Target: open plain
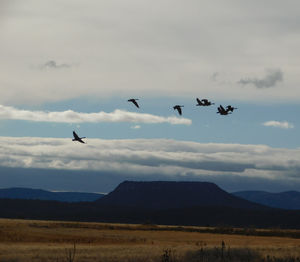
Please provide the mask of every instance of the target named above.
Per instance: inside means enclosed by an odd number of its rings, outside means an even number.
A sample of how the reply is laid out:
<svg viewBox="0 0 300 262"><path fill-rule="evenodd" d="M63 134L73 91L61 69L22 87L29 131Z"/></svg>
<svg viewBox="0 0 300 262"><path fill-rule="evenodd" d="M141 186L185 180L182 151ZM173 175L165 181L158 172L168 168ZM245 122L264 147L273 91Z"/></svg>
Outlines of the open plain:
<svg viewBox="0 0 300 262"><path fill-rule="evenodd" d="M205 232L206 228L147 225L135 225L79 222L47 221L0 219L0 261L8 262L71 261L85 262L100 261L190 261L213 261L204 255L216 256L214 261L244 261L232 258L238 249L239 254L243 254L247 257L245 261L300 261L300 239L293 237L278 237L278 230L274 230L274 236L258 236L254 234L242 234L232 233L226 234ZM293 259L295 260L278 260L279 259ZM265 231L271 233L271 230ZM289 231L296 233L298 231Z"/></svg>

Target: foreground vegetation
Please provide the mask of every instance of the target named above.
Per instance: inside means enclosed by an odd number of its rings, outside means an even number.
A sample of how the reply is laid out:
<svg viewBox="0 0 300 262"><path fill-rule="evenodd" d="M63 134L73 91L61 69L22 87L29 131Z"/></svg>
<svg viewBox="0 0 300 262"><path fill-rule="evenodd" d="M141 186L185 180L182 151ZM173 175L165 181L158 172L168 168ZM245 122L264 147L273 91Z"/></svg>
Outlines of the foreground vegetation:
<svg viewBox="0 0 300 262"><path fill-rule="evenodd" d="M235 233L223 231L223 228L180 227L148 225L131 225L96 223L20 220L0 219L0 262L72 262L115 262L119 261L136 262L149 261L156 262L209 262L228 261L235 262L242 261L289 262L300 261L300 239L291 236L298 235L300 231L264 230L258 230L250 229L248 234L244 234L245 229L232 229ZM257 232L264 232L258 237ZM251 232L256 232L253 236ZM277 236L279 231L281 236Z"/></svg>

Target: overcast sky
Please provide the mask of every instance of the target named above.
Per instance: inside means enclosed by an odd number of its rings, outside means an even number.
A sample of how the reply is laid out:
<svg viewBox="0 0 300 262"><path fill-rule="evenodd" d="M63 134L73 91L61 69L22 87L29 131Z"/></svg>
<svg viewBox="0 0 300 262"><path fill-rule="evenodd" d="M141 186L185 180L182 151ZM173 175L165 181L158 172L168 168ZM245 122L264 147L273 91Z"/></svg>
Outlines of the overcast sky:
<svg viewBox="0 0 300 262"><path fill-rule="evenodd" d="M48 171L71 172L99 172L99 190L92 183L84 188L73 187L68 183L52 183L51 189L96 191L110 190L112 185L104 187L103 171L120 180L132 173L137 180L166 179L212 180L231 190L244 188L249 178L254 182L247 185L256 187L263 178L265 187L260 189L274 191L291 189L300 191L299 155L300 71L300 3L294 0L240 1L177 0L147 1L127 0L96 1L60 0L47 1L39 0L2 0L0 4L1 55L0 138L4 144L1 148L0 165L7 174L0 176L1 184L9 186L29 185L17 178L8 182L7 173L14 173L27 168ZM221 116L215 113L219 104L225 106L230 104L238 108L231 115ZM71 143L73 129L87 138L88 145ZM196 97L212 100L215 104L210 107L196 107ZM45 187L43 180L27 176L34 187ZM139 98L140 110L126 100L130 98ZM183 105L183 115L179 116L173 109L176 104ZM74 148L78 149L75 156L71 154Z"/></svg>

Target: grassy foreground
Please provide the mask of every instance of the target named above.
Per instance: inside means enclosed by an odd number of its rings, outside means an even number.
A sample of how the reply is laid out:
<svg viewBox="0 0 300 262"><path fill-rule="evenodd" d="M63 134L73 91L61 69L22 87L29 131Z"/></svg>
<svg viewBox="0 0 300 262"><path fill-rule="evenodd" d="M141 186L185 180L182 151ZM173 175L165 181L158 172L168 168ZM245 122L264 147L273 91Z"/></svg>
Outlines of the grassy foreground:
<svg viewBox="0 0 300 262"><path fill-rule="evenodd" d="M300 261L300 239L288 237L243 235L233 234L208 233L198 232L204 228L190 227L174 227L147 225L131 225L95 223L48 221L19 220L9 219L0 219L0 262L51 262L73 261L82 262L113 262L122 261L135 262L150 261L175 262L245 261L288 262Z"/></svg>

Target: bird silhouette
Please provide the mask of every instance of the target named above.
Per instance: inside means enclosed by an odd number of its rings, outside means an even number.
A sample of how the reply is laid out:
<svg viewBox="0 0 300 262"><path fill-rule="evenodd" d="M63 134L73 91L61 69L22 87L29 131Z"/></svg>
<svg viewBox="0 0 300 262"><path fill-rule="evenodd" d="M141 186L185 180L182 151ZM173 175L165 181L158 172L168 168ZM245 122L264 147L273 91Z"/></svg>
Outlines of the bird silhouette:
<svg viewBox="0 0 300 262"><path fill-rule="evenodd" d="M207 100L208 99L204 99L200 100L199 98L196 98L196 100L198 104L195 106L209 106L215 104L213 103L212 102Z"/></svg>
<svg viewBox="0 0 300 262"><path fill-rule="evenodd" d="M82 139L87 137L79 137L75 131L73 131L73 136L75 137L71 140L73 141L77 141L83 143L85 143Z"/></svg>
<svg viewBox="0 0 300 262"><path fill-rule="evenodd" d="M182 105L177 105L173 106L173 109L178 111L179 115L182 115L182 111L181 107L185 107Z"/></svg>
<svg viewBox="0 0 300 262"><path fill-rule="evenodd" d="M218 112L217 113L221 115L227 115L232 113L227 110L226 111L222 105L221 105L217 108L218 110Z"/></svg>
<svg viewBox="0 0 300 262"><path fill-rule="evenodd" d="M137 99L129 99L128 102L132 102L138 109L139 107L139 106L136 100L139 100Z"/></svg>

